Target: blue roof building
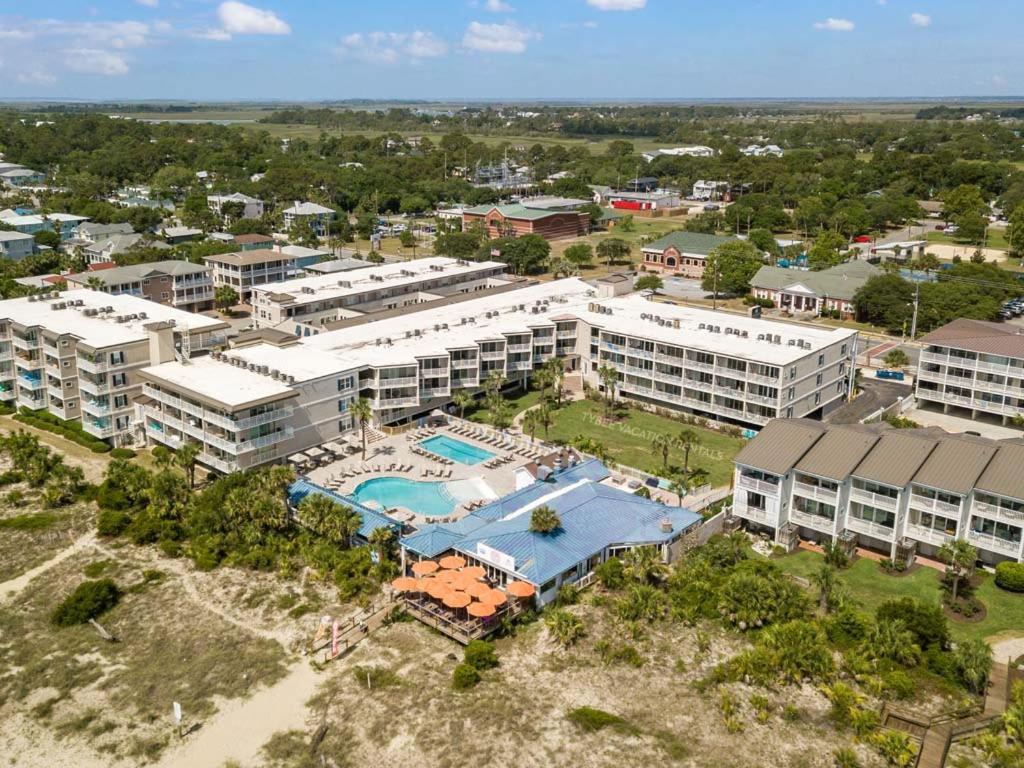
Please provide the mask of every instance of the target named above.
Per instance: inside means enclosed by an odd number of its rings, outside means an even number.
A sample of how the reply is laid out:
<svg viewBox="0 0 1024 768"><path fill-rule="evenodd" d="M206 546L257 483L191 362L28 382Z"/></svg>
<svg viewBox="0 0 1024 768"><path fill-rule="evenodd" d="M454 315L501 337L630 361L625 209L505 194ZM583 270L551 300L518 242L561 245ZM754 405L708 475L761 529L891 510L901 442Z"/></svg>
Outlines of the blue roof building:
<svg viewBox="0 0 1024 768"><path fill-rule="evenodd" d="M671 560L681 538L701 523L701 516L687 509L670 507L599 482L608 476L607 469L595 459L553 473L548 479L531 484L473 512L453 524L429 524L400 540L404 557L432 558L453 550L464 556L469 562L484 567L490 580L500 586L514 579L534 584L540 606L553 600L560 585L578 581L604 560L639 546L657 546L665 561ZM548 534L530 531L532 510L545 505L556 511L562 525Z"/></svg>

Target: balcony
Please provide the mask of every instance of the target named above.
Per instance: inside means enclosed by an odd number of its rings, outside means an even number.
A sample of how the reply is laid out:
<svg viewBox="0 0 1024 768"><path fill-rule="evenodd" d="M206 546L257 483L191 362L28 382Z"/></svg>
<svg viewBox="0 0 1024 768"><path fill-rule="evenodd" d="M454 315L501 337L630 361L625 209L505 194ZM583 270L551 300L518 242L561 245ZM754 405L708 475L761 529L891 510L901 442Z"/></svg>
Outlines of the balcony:
<svg viewBox="0 0 1024 768"><path fill-rule="evenodd" d="M240 469L237 462L232 462L219 458L213 456L205 452L201 452L197 457L199 462L225 474L229 474Z"/></svg>
<svg viewBox="0 0 1024 768"><path fill-rule="evenodd" d="M685 362L685 368L692 370L713 373L715 370L715 366L711 363L702 362L688 358Z"/></svg>
<svg viewBox="0 0 1024 768"><path fill-rule="evenodd" d="M778 406L779 402L779 397L777 396L773 397L750 393L747 393L745 397L746 400L757 403L770 406Z"/></svg>
<svg viewBox="0 0 1024 768"><path fill-rule="evenodd" d="M795 508L790 510L789 515L789 521L797 525L810 528L823 533L832 534L835 528L835 521L828 518L801 512Z"/></svg>
<svg viewBox="0 0 1024 768"><path fill-rule="evenodd" d="M779 376L772 377L748 372L746 375L746 379L751 382L753 382L771 385L777 385L779 381Z"/></svg>
<svg viewBox="0 0 1024 768"><path fill-rule="evenodd" d="M972 514L981 515L990 519L1002 522L1009 522L1017 524L1024 523L1024 511L1019 511L975 500L972 506Z"/></svg>
<svg viewBox="0 0 1024 768"><path fill-rule="evenodd" d="M38 350L41 345L39 337L31 338L25 338L18 335L13 335L12 341L15 348L25 351L31 351Z"/></svg>
<svg viewBox="0 0 1024 768"><path fill-rule="evenodd" d="M1011 557L1019 558L1021 554L1021 543L1009 541L992 535L972 530L969 530L967 538L969 542L977 547Z"/></svg>
<svg viewBox="0 0 1024 768"><path fill-rule="evenodd" d="M954 540L955 536L941 531L914 524L908 522L906 526L905 535L910 538L937 546L941 546L950 541Z"/></svg>
<svg viewBox="0 0 1024 768"><path fill-rule="evenodd" d="M636 347L628 347L624 353L628 356L645 359L654 359L654 352L655 351Z"/></svg>
<svg viewBox="0 0 1024 768"><path fill-rule="evenodd" d="M507 347L507 353L527 353L531 351L532 347L532 343L525 343L523 344L509 344Z"/></svg>
<svg viewBox="0 0 1024 768"><path fill-rule="evenodd" d="M157 389L149 385L144 385L143 390L144 394L154 399L172 406L182 411L196 416L203 417L205 412L202 406L188 402L177 396Z"/></svg>
<svg viewBox="0 0 1024 768"><path fill-rule="evenodd" d="M956 505L936 499L931 499L915 493L911 493L910 500L910 506L921 511L931 512L958 519L960 515L960 505Z"/></svg>
<svg viewBox="0 0 1024 768"><path fill-rule="evenodd" d="M496 351L479 352L479 360L505 360L506 354L504 350L498 350Z"/></svg>
<svg viewBox="0 0 1024 768"><path fill-rule="evenodd" d="M149 437L158 442L169 446L175 449L179 448L184 443L181 439L165 432L162 426L158 426L151 424L147 424L146 428L146 432Z"/></svg>
<svg viewBox="0 0 1024 768"><path fill-rule="evenodd" d="M13 387L8 387L0 389L0 401L7 402L13 400L17 397L17 394Z"/></svg>
<svg viewBox="0 0 1024 768"><path fill-rule="evenodd" d="M390 378L378 378L375 385L377 389L397 388L409 386L418 386L419 382L418 376L410 376L412 377Z"/></svg>
<svg viewBox="0 0 1024 768"><path fill-rule="evenodd" d="M533 369L534 363L532 359L523 360L509 361L507 367L508 370L528 371Z"/></svg>
<svg viewBox="0 0 1024 768"><path fill-rule="evenodd" d="M55 398L61 400L65 397L64 393L60 386L55 386L48 383L46 387L48 395L52 398Z"/></svg>
<svg viewBox="0 0 1024 768"><path fill-rule="evenodd" d="M81 370L96 374L119 369L135 364L127 360L114 363L104 359L92 359L79 355L76 360L79 370Z"/></svg>
<svg viewBox="0 0 1024 768"><path fill-rule="evenodd" d="M117 431L116 427L112 424L98 420L90 419L83 419L82 424L84 431L92 435L101 439L110 439Z"/></svg>
<svg viewBox="0 0 1024 768"><path fill-rule="evenodd" d="M37 397L33 397L26 391L19 389L16 399L19 405L25 406L31 410L39 410L45 408L46 406L45 398L41 394Z"/></svg>
<svg viewBox="0 0 1024 768"><path fill-rule="evenodd" d="M390 409L419 404L418 395L403 397L371 400L372 407L376 410Z"/></svg>
<svg viewBox="0 0 1024 768"><path fill-rule="evenodd" d="M802 482L794 482L793 487L794 494L809 499L820 501L834 506L837 505L838 495L838 490L832 490Z"/></svg>
<svg viewBox="0 0 1024 768"><path fill-rule="evenodd" d="M474 358L472 359L452 359L450 365L452 369L475 369L478 365L478 361Z"/></svg>
<svg viewBox="0 0 1024 768"><path fill-rule="evenodd" d="M887 511L896 511L898 504L898 500L890 496L869 491L853 486L850 490L850 501L860 503L877 509L881 509Z"/></svg>
<svg viewBox="0 0 1024 768"><path fill-rule="evenodd" d="M435 387L433 388L425 388L420 390L419 394L420 398L432 398L450 395L450 391L449 387Z"/></svg>
<svg viewBox="0 0 1024 768"><path fill-rule="evenodd" d="M642 376L646 378L651 378L654 372L652 368L645 368L632 365L626 364L617 367L620 373Z"/></svg>
<svg viewBox="0 0 1024 768"><path fill-rule="evenodd" d="M18 365L27 369L37 370L44 367L42 356L37 353L32 353L18 350L16 354L16 360Z"/></svg>
<svg viewBox="0 0 1024 768"><path fill-rule="evenodd" d="M556 339L569 339L577 337L577 331L574 329L570 330L560 330L556 332Z"/></svg>
<svg viewBox="0 0 1024 768"><path fill-rule="evenodd" d="M79 390L96 396L109 394L113 388L110 381L97 382L82 376L79 380Z"/></svg>
<svg viewBox="0 0 1024 768"><path fill-rule="evenodd" d="M763 509L752 507L743 502L735 502L731 511L734 515L750 521L771 527L778 527L778 515Z"/></svg>
<svg viewBox="0 0 1024 768"><path fill-rule="evenodd" d="M741 488L776 497L780 495L781 489L780 484L775 484L740 474L736 481L736 487Z"/></svg>
<svg viewBox="0 0 1024 768"><path fill-rule="evenodd" d="M293 438L293 428L289 427L282 430L263 436L242 441L236 444L236 452L239 454L250 451L277 444Z"/></svg>
<svg viewBox="0 0 1024 768"><path fill-rule="evenodd" d="M82 398L81 405L82 411L86 413L98 416L105 416L111 412L110 404L101 402L88 398Z"/></svg>
<svg viewBox="0 0 1024 768"><path fill-rule="evenodd" d="M624 346L610 342L602 341L600 345L602 349L610 351L619 353L623 353L626 351Z"/></svg>
<svg viewBox="0 0 1024 768"><path fill-rule="evenodd" d="M846 527L854 532L891 542L895 536L895 529L870 521L864 520L848 515L846 521Z"/></svg>
<svg viewBox="0 0 1024 768"><path fill-rule="evenodd" d="M46 384L41 377L28 376L20 373L17 376L18 385L22 388L32 390L41 390L45 388Z"/></svg>

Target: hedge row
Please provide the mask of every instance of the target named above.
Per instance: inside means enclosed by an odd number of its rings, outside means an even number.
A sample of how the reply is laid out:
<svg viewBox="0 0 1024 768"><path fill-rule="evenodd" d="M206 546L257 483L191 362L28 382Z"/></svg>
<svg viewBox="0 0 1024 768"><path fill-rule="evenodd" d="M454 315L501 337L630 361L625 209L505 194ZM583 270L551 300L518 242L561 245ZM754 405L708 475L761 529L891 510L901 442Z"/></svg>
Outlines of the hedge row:
<svg viewBox="0 0 1024 768"><path fill-rule="evenodd" d="M1024 592L1024 563L1019 563L1007 561L999 563L996 567L995 580L996 585L1011 592Z"/></svg>
<svg viewBox="0 0 1024 768"><path fill-rule="evenodd" d="M111 451L111 446L107 443L84 432L80 423L63 420L46 411L33 411L23 407L13 418L17 421L59 435L96 453L103 453Z"/></svg>

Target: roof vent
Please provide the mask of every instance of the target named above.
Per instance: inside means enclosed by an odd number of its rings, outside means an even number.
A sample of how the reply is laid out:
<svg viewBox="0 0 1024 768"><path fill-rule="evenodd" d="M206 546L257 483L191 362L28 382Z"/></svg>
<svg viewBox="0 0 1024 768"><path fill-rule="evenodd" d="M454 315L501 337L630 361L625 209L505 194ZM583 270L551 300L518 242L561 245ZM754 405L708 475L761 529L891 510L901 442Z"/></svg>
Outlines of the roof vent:
<svg viewBox="0 0 1024 768"><path fill-rule="evenodd" d="M672 320L672 327L675 329L679 329L681 326L680 319L676 318Z"/></svg>
<svg viewBox="0 0 1024 768"><path fill-rule="evenodd" d="M665 518L661 520L660 527L661 533L668 533L672 532L673 528L672 522L669 518Z"/></svg>
<svg viewBox="0 0 1024 768"><path fill-rule="evenodd" d="M782 339L780 335L774 335L774 339L773 340L775 344L781 344Z"/></svg>

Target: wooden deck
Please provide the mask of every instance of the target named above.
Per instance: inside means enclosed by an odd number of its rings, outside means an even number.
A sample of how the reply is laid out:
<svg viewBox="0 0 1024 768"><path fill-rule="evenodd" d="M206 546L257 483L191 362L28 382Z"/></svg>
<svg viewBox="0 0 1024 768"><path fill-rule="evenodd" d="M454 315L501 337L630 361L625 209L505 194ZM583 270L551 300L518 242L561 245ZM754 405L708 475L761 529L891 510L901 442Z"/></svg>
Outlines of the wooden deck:
<svg viewBox="0 0 1024 768"><path fill-rule="evenodd" d="M428 600L419 600L413 597L404 597L402 603L404 609L415 618L461 644L466 645L472 641L486 637L498 629L503 618L507 616L516 617L523 611L516 600L503 607L493 616L485 620L459 617L458 612L443 608Z"/></svg>

